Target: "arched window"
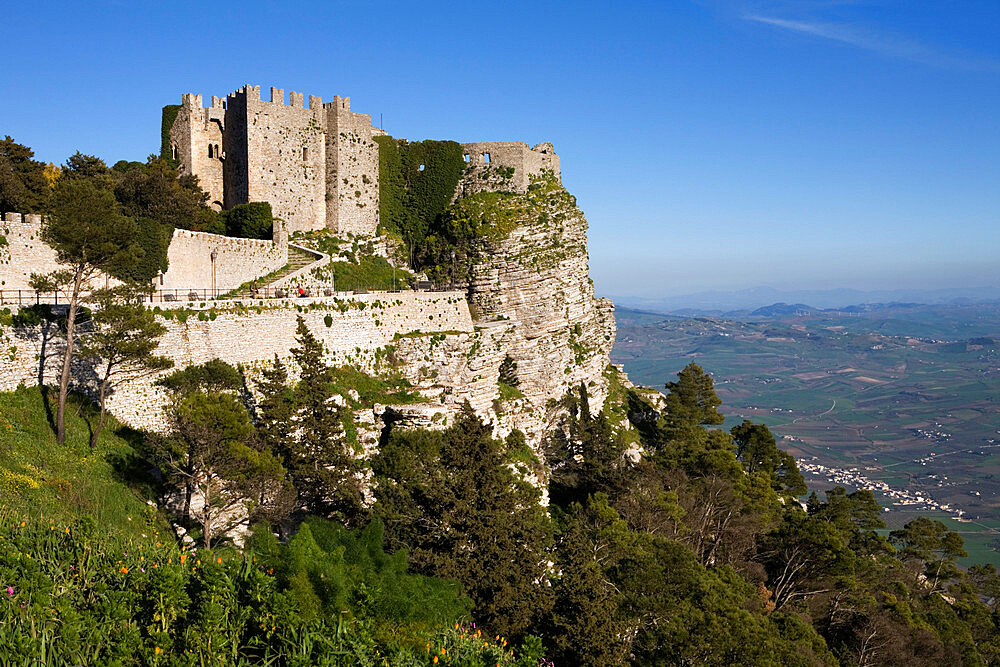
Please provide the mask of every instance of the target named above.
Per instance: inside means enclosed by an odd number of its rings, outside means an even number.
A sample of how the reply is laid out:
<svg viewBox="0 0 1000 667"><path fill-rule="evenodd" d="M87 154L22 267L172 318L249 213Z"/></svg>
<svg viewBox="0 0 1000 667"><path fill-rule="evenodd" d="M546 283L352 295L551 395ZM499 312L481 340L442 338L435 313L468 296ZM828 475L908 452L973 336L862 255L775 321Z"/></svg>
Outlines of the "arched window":
<svg viewBox="0 0 1000 667"><path fill-rule="evenodd" d="M308 147L303 147L302 152L302 160L307 162L308 158Z"/></svg>
<svg viewBox="0 0 1000 667"><path fill-rule="evenodd" d="M177 158L177 146L173 144L171 146L171 151L172 159L176 160Z"/></svg>
<svg viewBox="0 0 1000 667"><path fill-rule="evenodd" d="M219 145L215 143L214 153L215 153L214 157L219 159L220 155L220 152Z"/></svg>
<svg viewBox="0 0 1000 667"><path fill-rule="evenodd" d="M208 145L208 157L211 158L213 157L213 146L210 142Z"/></svg>

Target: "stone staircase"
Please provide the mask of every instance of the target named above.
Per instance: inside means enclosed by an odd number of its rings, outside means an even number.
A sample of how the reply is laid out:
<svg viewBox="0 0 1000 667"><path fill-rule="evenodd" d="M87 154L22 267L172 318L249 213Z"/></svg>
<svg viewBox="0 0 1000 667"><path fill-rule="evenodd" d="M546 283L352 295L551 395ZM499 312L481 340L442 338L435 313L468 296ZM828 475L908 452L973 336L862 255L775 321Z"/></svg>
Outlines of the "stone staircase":
<svg viewBox="0 0 1000 667"><path fill-rule="evenodd" d="M317 250L290 243L288 246L290 262L293 251L309 258L300 268L291 271L268 283L269 287L277 288L279 287L288 288L303 282L310 283L309 274L313 268L326 264L331 256Z"/></svg>
<svg viewBox="0 0 1000 667"><path fill-rule="evenodd" d="M274 283L288 275L301 269L317 261L316 256L306 252L294 246L290 245L288 249L288 263L276 277L267 284L269 285Z"/></svg>
<svg viewBox="0 0 1000 667"><path fill-rule="evenodd" d="M317 262L316 255L292 245L288 245L288 263L277 272L262 279L258 280L257 288L262 289L272 287L289 276ZM251 298L251 291L247 288L232 293L223 297L235 299Z"/></svg>

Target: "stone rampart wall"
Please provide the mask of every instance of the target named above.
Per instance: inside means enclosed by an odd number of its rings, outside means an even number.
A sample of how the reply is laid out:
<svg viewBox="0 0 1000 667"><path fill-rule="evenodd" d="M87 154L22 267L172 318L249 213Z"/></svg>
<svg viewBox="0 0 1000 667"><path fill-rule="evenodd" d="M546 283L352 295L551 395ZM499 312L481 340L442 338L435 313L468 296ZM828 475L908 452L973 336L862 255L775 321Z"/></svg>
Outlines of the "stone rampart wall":
<svg viewBox="0 0 1000 667"><path fill-rule="evenodd" d="M237 238L184 230L175 230L168 252L169 267L157 289L187 289L210 290L212 286L212 250L217 252L215 263L215 288L221 291L228 291L246 282L277 270L287 263L287 234L277 232L275 241ZM29 282L32 273L47 273L64 267L56 263L56 252L40 240L41 216L13 214L7 213L0 225L0 232L6 240L6 245L0 245L0 290L31 290Z"/></svg>
<svg viewBox="0 0 1000 667"><path fill-rule="evenodd" d="M156 353L171 357L176 369L218 358L232 364L244 364L251 378L277 355L285 361L291 360L290 350L295 346L296 318L301 315L309 328L323 343L329 362L336 364L349 364L364 370L376 365L380 350L413 336L422 337L450 332L452 336L473 334L473 326L467 303L462 292L402 292L290 300L251 300L225 303L226 308L212 308L209 302L203 310L180 309L162 312L167 330ZM11 391L21 384L37 384L42 333L38 328L27 330L0 327L0 391ZM162 407L168 399L163 390L153 385L155 378L145 378L119 388L109 400L109 409L123 422L135 427L158 429L164 426ZM95 373L82 362L74 373L76 383L86 389ZM46 373L47 382L53 381L57 373L58 359L50 353ZM56 350L58 343L49 343L49 350Z"/></svg>
<svg viewBox="0 0 1000 667"><path fill-rule="evenodd" d="M0 244L0 290L30 290L29 280L32 273L44 274L60 268L56 261L56 252L40 240L41 216L34 214L23 215L14 213L6 213L0 223L0 233L6 240L6 245Z"/></svg>
<svg viewBox="0 0 1000 667"><path fill-rule="evenodd" d="M288 255L286 236L277 233L275 241L238 238L185 230L175 230L168 252L168 269L157 289L187 289L208 290L213 288L212 276L213 266L211 255L215 250L215 288L222 292L228 291L244 283L277 270L286 264Z"/></svg>

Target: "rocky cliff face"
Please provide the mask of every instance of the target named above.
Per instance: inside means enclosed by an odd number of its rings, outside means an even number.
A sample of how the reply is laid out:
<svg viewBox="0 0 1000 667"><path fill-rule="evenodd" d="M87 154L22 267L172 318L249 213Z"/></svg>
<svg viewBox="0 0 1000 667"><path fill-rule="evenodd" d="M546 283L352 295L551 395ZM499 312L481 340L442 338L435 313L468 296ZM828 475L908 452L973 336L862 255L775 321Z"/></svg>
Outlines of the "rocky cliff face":
<svg viewBox="0 0 1000 667"><path fill-rule="evenodd" d="M494 198L484 210L484 220L498 228L484 238L482 252L472 271L467 293L476 326L475 334L410 337L395 344L407 376L423 393L450 412L467 399L479 414L493 421L501 437L515 428L524 431L530 444L536 444L560 414L555 402L581 383L587 387L593 406L601 406L609 394L605 372L616 332L611 301L595 298L589 275L585 217L573 198L553 176L537 178L526 193L509 193ZM498 369L508 355L516 364L517 390L501 392ZM415 423L426 422L413 407Z"/></svg>
<svg viewBox="0 0 1000 667"><path fill-rule="evenodd" d="M502 240L488 243L483 261L475 267L468 293L474 314L482 321L506 321L511 325L502 338L504 352L516 362L520 389L534 416L529 421L515 411L502 414L501 423L535 434L540 416L551 418L549 400L561 398L570 388L584 384L592 397L592 405L601 406L608 395L604 376L615 334L612 302L606 299L595 299L593 285L589 277L589 260L587 248L587 222L575 199L552 177L537 179L525 194L513 197L505 204L517 211L517 226Z"/></svg>

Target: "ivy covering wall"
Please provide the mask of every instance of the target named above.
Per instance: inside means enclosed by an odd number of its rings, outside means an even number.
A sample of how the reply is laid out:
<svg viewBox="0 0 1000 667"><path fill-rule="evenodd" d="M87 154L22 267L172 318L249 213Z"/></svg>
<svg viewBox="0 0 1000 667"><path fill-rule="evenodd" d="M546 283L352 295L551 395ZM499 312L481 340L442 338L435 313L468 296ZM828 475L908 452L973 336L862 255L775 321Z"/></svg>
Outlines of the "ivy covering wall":
<svg viewBox="0 0 1000 667"><path fill-rule="evenodd" d="M176 169L179 165L179 161L173 158L171 147L170 131L182 106L173 104L171 105L166 105L162 108L161 129L161 146L160 157Z"/></svg>
<svg viewBox="0 0 1000 667"><path fill-rule="evenodd" d="M458 142L430 140L410 142L386 136L375 138L379 146L380 218L385 231L402 238L412 255L423 243L447 210L466 167L461 146Z"/></svg>

